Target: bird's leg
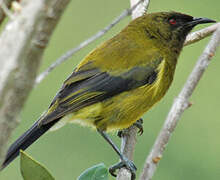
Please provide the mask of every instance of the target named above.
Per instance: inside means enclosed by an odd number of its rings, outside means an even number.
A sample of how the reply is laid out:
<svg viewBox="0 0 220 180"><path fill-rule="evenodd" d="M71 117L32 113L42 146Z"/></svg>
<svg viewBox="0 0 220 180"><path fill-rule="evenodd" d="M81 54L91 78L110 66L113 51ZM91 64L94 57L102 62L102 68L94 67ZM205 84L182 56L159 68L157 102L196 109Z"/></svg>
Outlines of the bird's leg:
<svg viewBox="0 0 220 180"><path fill-rule="evenodd" d="M111 145L114 150L119 156L121 160L120 162L110 167L109 170L110 174L115 177L118 176L115 173L115 171L123 167L127 168L131 173L131 180L134 180L136 176L136 171L137 169L132 161L127 158L122 154L118 148L109 137L104 131L97 129L97 130L106 141Z"/></svg>
<svg viewBox="0 0 220 180"><path fill-rule="evenodd" d="M135 122L132 126L134 126L138 128L138 134L141 135L142 135L144 131L143 128L143 119L141 118ZM128 132L126 130L128 129L125 129L123 130L118 131L117 135L119 136L117 137L121 137L120 138L126 134Z"/></svg>

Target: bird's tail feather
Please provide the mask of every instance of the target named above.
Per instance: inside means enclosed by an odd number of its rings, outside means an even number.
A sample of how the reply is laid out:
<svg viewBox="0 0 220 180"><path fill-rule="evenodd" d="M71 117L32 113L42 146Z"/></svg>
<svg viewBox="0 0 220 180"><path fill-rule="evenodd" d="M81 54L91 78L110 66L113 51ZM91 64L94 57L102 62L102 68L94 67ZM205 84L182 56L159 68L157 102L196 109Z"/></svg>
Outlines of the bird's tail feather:
<svg viewBox="0 0 220 180"><path fill-rule="evenodd" d="M53 126L60 118L55 120L54 120L47 124L39 126L39 121L37 121L33 124L31 128L30 128L14 142L9 148L5 159L3 163L0 168L0 170L4 169L5 167L19 155L20 150L24 150L30 146L33 143L41 136Z"/></svg>

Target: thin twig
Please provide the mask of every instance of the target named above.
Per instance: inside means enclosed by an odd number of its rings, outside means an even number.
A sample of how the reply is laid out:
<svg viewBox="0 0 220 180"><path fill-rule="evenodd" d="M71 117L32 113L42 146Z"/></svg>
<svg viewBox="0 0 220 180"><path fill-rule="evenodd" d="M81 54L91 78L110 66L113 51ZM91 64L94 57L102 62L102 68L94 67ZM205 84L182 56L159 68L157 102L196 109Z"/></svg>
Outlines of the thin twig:
<svg viewBox="0 0 220 180"><path fill-rule="evenodd" d="M220 26L218 23L218 28L212 37L202 54L199 58L193 70L185 84L183 88L178 96L175 100L168 115L164 124L155 142L151 151L146 160L142 174L140 180L151 180L156 169L159 161L162 157L163 153L168 142L182 114L186 108L190 106L189 99L198 83L209 63L215 52L217 48L220 44Z"/></svg>
<svg viewBox="0 0 220 180"><path fill-rule="evenodd" d="M127 133L124 133L121 139L121 151L128 159L133 160L133 156L135 148L136 142L136 138L138 130L137 127L133 126L132 126L124 131ZM146 0L142 2L144 3L139 4L136 9L132 12L132 19L134 19L138 17L143 15L146 12L149 5L150 0ZM131 176L130 171L129 171L125 168L121 168L118 173L117 176L117 180L130 180L131 178ZM133 6L133 4L137 3L137 0L130 0L130 5Z"/></svg>
<svg viewBox="0 0 220 180"><path fill-rule="evenodd" d="M209 36L219 27L220 23L216 23L216 24L210 26L206 28L199 30L195 32L190 33L187 37L184 44L186 46L201 40L208 36Z"/></svg>
<svg viewBox="0 0 220 180"><path fill-rule="evenodd" d="M43 53L51 35L61 15L69 1L70 0L38 0L36 1L22 0L22 10L15 18L7 23L0 37L0 42L1 46L0 57L1 62L0 71L0 136L0 164L2 164L7 147L8 141L13 131L18 124L18 117L29 94L33 86L41 59Z"/></svg>
<svg viewBox="0 0 220 180"><path fill-rule="evenodd" d="M137 127L133 126L130 127L124 130L123 134L121 138L121 150L122 154L126 156L128 159L133 160L133 158L135 147L137 140L136 141L138 131ZM119 180L129 180L131 179L131 175L130 171L129 171L125 168L121 168L118 173L116 179Z"/></svg>
<svg viewBox="0 0 220 180"><path fill-rule="evenodd" d="M56 67L60 64L65 61L71 57L77 52L83 48L87 46L91 43L97 39L101 37L113 27L117 24L124 18L127 16L129 16L131 13L143 0L140 0L140 1L130 8L125 10L116 18L108 25L106 27L99 31L94 35L82 42L76 47L68 51L60 57L52 64L50 65L48 69L40 74L37 78L35 83L38 84Z"/></svg>

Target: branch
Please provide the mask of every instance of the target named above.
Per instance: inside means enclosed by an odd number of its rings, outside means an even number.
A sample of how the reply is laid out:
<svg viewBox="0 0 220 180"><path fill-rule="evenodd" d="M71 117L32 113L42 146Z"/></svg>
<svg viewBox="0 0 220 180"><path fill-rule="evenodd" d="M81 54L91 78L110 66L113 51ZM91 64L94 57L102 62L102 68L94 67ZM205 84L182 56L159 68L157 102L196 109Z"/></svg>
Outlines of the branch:
<svg viewBox="0 0 220 180"><path fill-rule="evenodd" d="M141 0L136 3L130 8L125 10L116 18L108 25L103 29L99 31L95 34L89 38L82 42L76 47L68 51L60 57L43 72L38 76L35 83L38 84L56 67L62 63L67 60L71 57L77 52L83 48L87 46L91 43L97 39L101 37L106 33L113 27L117 24L123 19L128 16L132 14L130 13L144 0Z"/></svg>
<svg viewBox="0 0 220 180"><path fill-rule="evenodd" d="M150 1L151 0L144 0L143 2L136 7L132 13L132 19L135 19L141 16L147 11ZM131 7L135 5L139 0L130 0L130 5Z"/></svg>
<svg viewBox="0 0 220 180"><path fill-rule="evenodd" d="M43 53L51 35L62 13L69 1L70 0L23 0L21 4L22 8L20 13L12 20L8 22L0 37L1 50L0 53L1 64L0 69L0 130L1 133L0 138L0 165L4 159L5 151L6 153L7 144L12 132L18 124L18 116L33 86L41 59Z"/></svg>
<svg viewBox="0 0 220 180"><path fill-rule="evenodd" d="M123 134L121 138L121 150L122 154L126 156L128 159L133 160L133 158L136 142L137 133L138 129L134 126L132 126L124 130ZM131 176L130 171L129 171L125 168L121 168L118 173L117 176L117 180L130 180L131 178Z"/></svg>
<svg viewBox="0 0 220 180"><path fill-rule="evenodd" d="M215 32L218 27L219 27L220 23L217 23L201 30L194 32L190 33L187 37L184 44L186 46L201 40L208 36L209 36L214 32Z"/></svg>
<svg viewBox="0 0 220 180"><path fill-rule="evenodd" d="M135 148L136 142L136 138L138 130L135 126L132 126L128 128L121 138L121 151L128 159L133 160L133 156ZM138 17L143 15L147 10L150 0L146 0L137 6L137 7L132 13L132 19L134 19ZM117 176L117 180L130 180L131 178L131 176L130 171L129 171L125 168L121 168L118 173ZM137 3L138 0L130 0L130 5L132 6Z"/></svg>
<svg viewBox="0 0 220 180"><path fill-rule="evenodd" d="M146 160L143 171L141 175L141 180L151 180L156 169L159 161L161 159L166 146L172 134L175 129L180 118L182 114L191 104L189 103L189 99L198 83L209 63L215 52L217 48L220 44L220 24L218 24L218 27L207 46L202 54L199 58L193 70L185 84L183 88L174 102L169 113L165 122L155 142L151 151Z"/></svg>

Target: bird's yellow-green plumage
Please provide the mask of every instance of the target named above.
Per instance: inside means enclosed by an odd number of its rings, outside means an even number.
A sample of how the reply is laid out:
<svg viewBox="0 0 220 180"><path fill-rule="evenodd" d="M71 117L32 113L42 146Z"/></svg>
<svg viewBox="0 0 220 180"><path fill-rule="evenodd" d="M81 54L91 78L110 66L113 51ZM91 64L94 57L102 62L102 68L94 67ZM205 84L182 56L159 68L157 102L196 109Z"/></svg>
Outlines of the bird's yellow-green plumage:
<svg viewBox="0 0 220 180"><path fill-rule="evenodd" d="M136 121L156 103L164 96L172 81L178 56L181 50L183 44L184 38L176 39L177 34L169 32L170 25L162 22L167 13L161 14L152 14L143 16L133 21L117 35L111 39L105 42L87 55L77 67L71 76L65 82L63 88L72 84L83 83L91 78L91 82L99 73L105 73L119 82L118 77L123 79L127 82L121 84L121 87L133 82L126 81L126 79L132 79L129 81L137 81L133 83L133 87L125 88L122 92L113 94L112 96L96 101L90 105L84 105L87 101L100 96L105 96L107 91L117 91L113 88L105 88L101 90L94 88L99 85L99 81L92 84L88 84L84 87L75 90L61 98L56 97L47 114L54 113L61 104L66 101L66 106L77 106L66 113L59 115L62 116L68 113L68 117L58 123L57 126L64 125L64 122L79 122L85 125L89 125L102 130L110 130L126 128L130 126ZM103 83L107 86L114 86L108 78L104 77ZM78 108L77 104L82 104L83 108ZM160 25L155 25L155 21L160 22ZM48 123L48 120L42 120Z"/></svg>
<svg viewBox="0 0 220 180"><path fill-rule="evenodd" d="M107 140L120 156L121 160L126 163L126 160L109 140L103 131L108 131L130 127L136 121L165 95L172 82L177 61L187 35L195 25L204 23L215 22L206 18L194 18L191 16L175 12L160 12L158 13L146 14L133 21L118 34L109 40L100 45L85 57L65 82L62 87L53 100L47 111L36 121L32 127L28 130L11 145L7 153L6 158L0 169L6 167L12 160L18 156L20 149L24 150L34 142L48 130L55 125L57 129L62 126L67 122L75 122L94 127ZM131 166L131 162L123 165L131 170L134 178L135 166Z"/></svg>

